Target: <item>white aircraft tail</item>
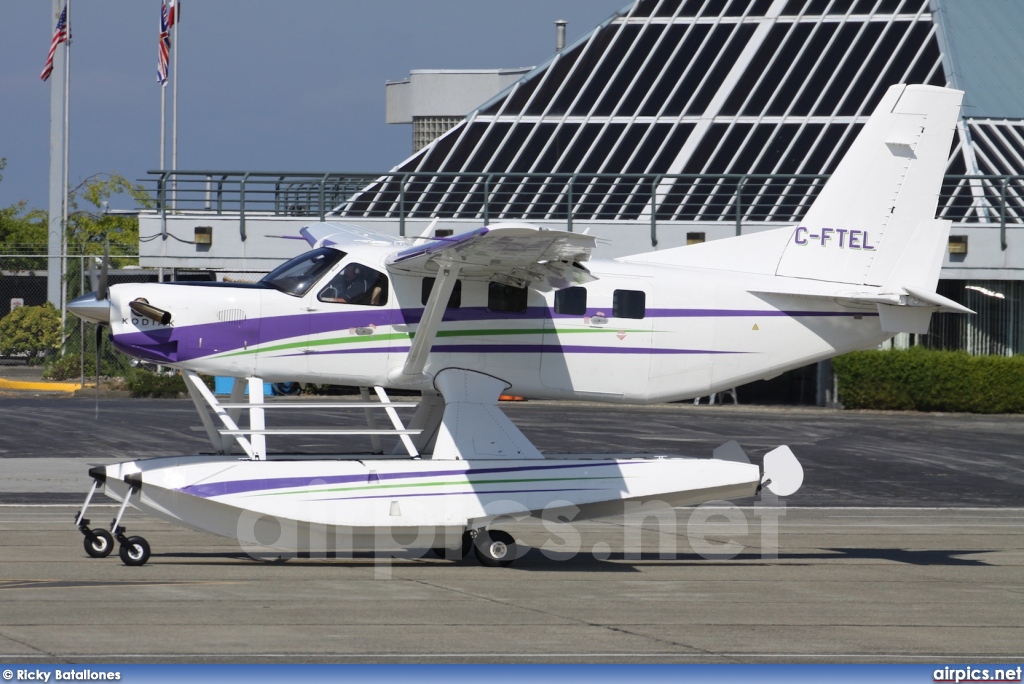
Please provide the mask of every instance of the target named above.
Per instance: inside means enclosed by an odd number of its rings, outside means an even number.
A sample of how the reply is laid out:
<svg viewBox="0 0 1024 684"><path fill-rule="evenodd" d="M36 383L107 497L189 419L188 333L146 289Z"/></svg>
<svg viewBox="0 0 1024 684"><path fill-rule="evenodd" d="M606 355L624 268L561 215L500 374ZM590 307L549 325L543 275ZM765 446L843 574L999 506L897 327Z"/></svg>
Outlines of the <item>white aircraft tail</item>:
<svg viewBox="0 0 1024 684"><path fill-rule="evenodd" d="M869 286L900 286L908 284L934 290L941 266L942 250L948 238L949 223L934 220L939 193L962 97L961 91L922 85L898 85L890 88L808 212L801 225L793 230L776 269L776 275Z"/></svg>

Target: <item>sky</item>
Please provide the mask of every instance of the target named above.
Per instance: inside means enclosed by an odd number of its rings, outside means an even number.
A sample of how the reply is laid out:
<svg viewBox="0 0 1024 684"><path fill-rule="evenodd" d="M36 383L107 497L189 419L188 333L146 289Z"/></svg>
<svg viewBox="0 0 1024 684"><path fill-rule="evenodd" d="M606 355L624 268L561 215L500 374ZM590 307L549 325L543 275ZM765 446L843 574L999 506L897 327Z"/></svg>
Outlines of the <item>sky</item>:
<svg viewBox="0 0 1024 684"><path fill-rule="evenodd" d="M413 69L505 68L539 65L554 54L555 19L567 19L569 44L630 3L618 0L183 0L177 42L180 63L178 169L311 172L375 172L392 168L411 153L411 125L385 125L385 81L405 79ZM71 0L72 55L70 97L71 121L69 182L72 187L95 173L116 173L137 181L159 166L160 87L155 83L160 0ZM49 151L49 84L39 80L54 29L51 0L1 0L0 5L0 157L8 158L0 186L0 208L25 199L34 208L47 207ZM123 197L111 208L129 208L132 201Z"/></svg>

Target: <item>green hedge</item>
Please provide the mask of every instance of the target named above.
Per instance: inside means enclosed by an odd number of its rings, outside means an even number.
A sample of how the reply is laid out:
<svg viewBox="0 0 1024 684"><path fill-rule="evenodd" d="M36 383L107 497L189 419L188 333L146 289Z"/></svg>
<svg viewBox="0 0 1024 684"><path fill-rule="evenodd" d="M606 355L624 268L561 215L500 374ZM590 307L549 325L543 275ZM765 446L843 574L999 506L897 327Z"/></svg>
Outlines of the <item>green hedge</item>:
<svg viewBox="0 0 1024 684"><path fill-rule="evenodd" d="M188 397L188 392L184 379L179 372L161 373L156 373L141 367L128 368L125 374L125 385L131 397L140 398L169 398ZM210 389L214 389L214 378L210 376L200 375L201 378Z"/></svg>
<svg viewBox="0 0 1024 684"><path fill-rule="evenodd" d="M833 367L838 379L839 399L846 408L860 409L938 411L984 413L1024 413L1024 357L971 356L963 352L937 351L919 347L906 350L872 351L855 352L833 359Z"/></svg>

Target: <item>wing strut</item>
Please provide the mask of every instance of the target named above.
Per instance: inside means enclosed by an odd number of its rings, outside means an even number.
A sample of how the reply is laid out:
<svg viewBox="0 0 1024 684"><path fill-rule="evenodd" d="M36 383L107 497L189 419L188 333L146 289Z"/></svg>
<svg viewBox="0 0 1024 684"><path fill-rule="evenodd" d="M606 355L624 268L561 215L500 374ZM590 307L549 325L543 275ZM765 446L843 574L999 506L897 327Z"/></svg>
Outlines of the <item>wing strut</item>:
<svg viewBox="0 0 1024 684"><path fill-rule="evenodd" d="M450 297L462 266L459 262L445 261L440 263L440 267L410 349L407 359L401 372L402 376L409 376L410 380L421 375L431 348L435 339Z"/></svg>

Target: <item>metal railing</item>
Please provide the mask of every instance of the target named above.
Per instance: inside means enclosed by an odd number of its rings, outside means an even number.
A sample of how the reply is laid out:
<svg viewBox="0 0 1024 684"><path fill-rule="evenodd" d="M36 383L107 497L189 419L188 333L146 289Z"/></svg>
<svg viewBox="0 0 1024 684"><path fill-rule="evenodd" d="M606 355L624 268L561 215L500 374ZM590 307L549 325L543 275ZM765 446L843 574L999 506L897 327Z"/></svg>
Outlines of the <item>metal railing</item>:
<svg viewBox="0 0 1024 684"><path fill-rule="evenodd" d="M238 215L241 236L244 241L246 216L257 215L326 217L330 215L353 217L382 217L397 220L404 236L406 219L434 218L473 219L487 223L498 220L558 220L572 230L574 222L601 220L649 223L652 243L656 244L658 222L733 223L739 235L745 223L792 223L801 220L829 176L817 175L701 174L571 174L392 172L380 173L303 173L223 171L155 171L142 182L156 199L157 210L163 217L178 212ZM941 186L937 216L961 223L999 226L1004 250L1007 228L1024 226L1024 176L947 175Z"/></svg>

